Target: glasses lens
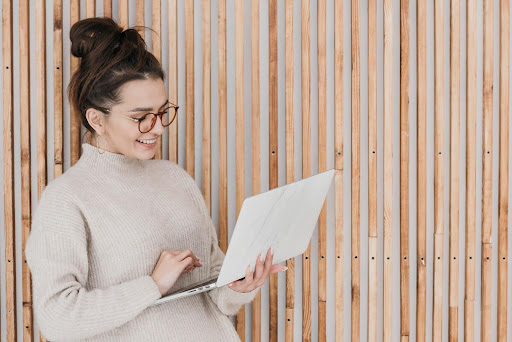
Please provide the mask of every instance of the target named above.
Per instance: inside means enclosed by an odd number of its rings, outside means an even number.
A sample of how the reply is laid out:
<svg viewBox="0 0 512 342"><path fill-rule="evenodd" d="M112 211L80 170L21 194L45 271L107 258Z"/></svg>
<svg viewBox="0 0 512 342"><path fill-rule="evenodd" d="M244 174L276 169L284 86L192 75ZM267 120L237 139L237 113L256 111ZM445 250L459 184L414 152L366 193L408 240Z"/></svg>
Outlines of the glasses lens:
<svg viewBox="0 0 512 342"><path fill-rule="evenodd" d="M152 128L152 123L155 116L155 114L150 114L147 114L143 120L139 122L140 131L143 133L149 132Z"/></svg>
<svg viewBox="0 0 512 342"><path fill-rule="evenodd" d="M161 118L162 120L162 124L163 126L167 126L172 122L175 111L174 108L170 107L167 108L163 110L165 111L161 112L164 113Z"/></svg>

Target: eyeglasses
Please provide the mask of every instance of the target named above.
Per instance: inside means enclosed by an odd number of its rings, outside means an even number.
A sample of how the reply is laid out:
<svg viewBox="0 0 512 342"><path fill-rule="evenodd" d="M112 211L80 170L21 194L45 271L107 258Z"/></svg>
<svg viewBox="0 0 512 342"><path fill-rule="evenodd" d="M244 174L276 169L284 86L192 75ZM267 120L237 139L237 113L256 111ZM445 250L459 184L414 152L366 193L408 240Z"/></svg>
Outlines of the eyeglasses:
<svg viewBox="0 0 512 342"><path fill-rule="evenodd" d="M177 114L179 106L169 103L169 106L157 113L148 113L138 118L134 118L124 115L118 114L133 121L138 122L138 128L141 133L146 133L150 131L154 126L156 122L157 117L159 116L164 127L169 126L174 120ZM105 111L111 113L107 108Z"/></svg>

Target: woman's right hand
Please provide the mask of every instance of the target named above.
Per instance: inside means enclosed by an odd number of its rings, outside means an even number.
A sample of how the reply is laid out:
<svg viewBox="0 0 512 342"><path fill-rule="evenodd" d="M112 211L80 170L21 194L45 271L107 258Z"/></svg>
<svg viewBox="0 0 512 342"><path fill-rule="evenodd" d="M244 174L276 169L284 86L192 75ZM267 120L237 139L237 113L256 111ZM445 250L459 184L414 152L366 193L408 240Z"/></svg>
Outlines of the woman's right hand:
<svg viewBox="0 0 512 342"><path fill-rule="evenodd" d="M198 267L202 266L199 259L189 250L183 250L181 251L163 251L155 267L151 276L157 285L162 295L168 292L176 282L180 276L180 275L191 271Z"/></svg>

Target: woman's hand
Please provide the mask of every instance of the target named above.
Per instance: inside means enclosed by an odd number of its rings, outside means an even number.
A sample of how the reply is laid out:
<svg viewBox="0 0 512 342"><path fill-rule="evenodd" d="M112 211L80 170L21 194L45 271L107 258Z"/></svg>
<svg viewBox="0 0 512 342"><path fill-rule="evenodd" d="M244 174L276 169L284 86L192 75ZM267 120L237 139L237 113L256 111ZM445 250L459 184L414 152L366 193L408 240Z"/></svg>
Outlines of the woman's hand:
<svg viewBox="0 0 512 342"><path fill-rule="evenodd" d="M246 274L245 279L236 281L228 284L231 289L238 292L250 292L257 288L261 287L265 282L266 278L271 274L287 270L287 267L280 265L272 265L273 255L273 251L271 247L267 253L267 255L264 261L262 259L263 255L257 258L255 269L253 274L250 266L248 266Z"/></svg>
<svg viewBox="0 0 512 342"><path fill-rule="evenodd" d="M199 259L189 250L185 250L181 251L163 251L155 267L151 276L157 285L162 295L168 292L176 282L180 275L191 271L198 267L202 266Z"/></svg>

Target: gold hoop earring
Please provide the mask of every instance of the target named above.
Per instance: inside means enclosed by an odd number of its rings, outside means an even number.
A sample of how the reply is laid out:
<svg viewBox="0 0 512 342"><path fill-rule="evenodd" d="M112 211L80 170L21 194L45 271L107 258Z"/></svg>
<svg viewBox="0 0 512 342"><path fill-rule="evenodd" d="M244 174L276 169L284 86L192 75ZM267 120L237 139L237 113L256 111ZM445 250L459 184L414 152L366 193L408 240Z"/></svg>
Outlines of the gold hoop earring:
<svg viewBox="0 0 512 342"><path fill-rule="evenodd" d="M98 138L96 138L95 141L96 141L96 145L95 145L99 154L104 154L105 150L101 150L103 149L99 148L97 142L98 144ZM98 137L101 137L99 134ZM102 151L104 152L99 152Z"/></svg>

